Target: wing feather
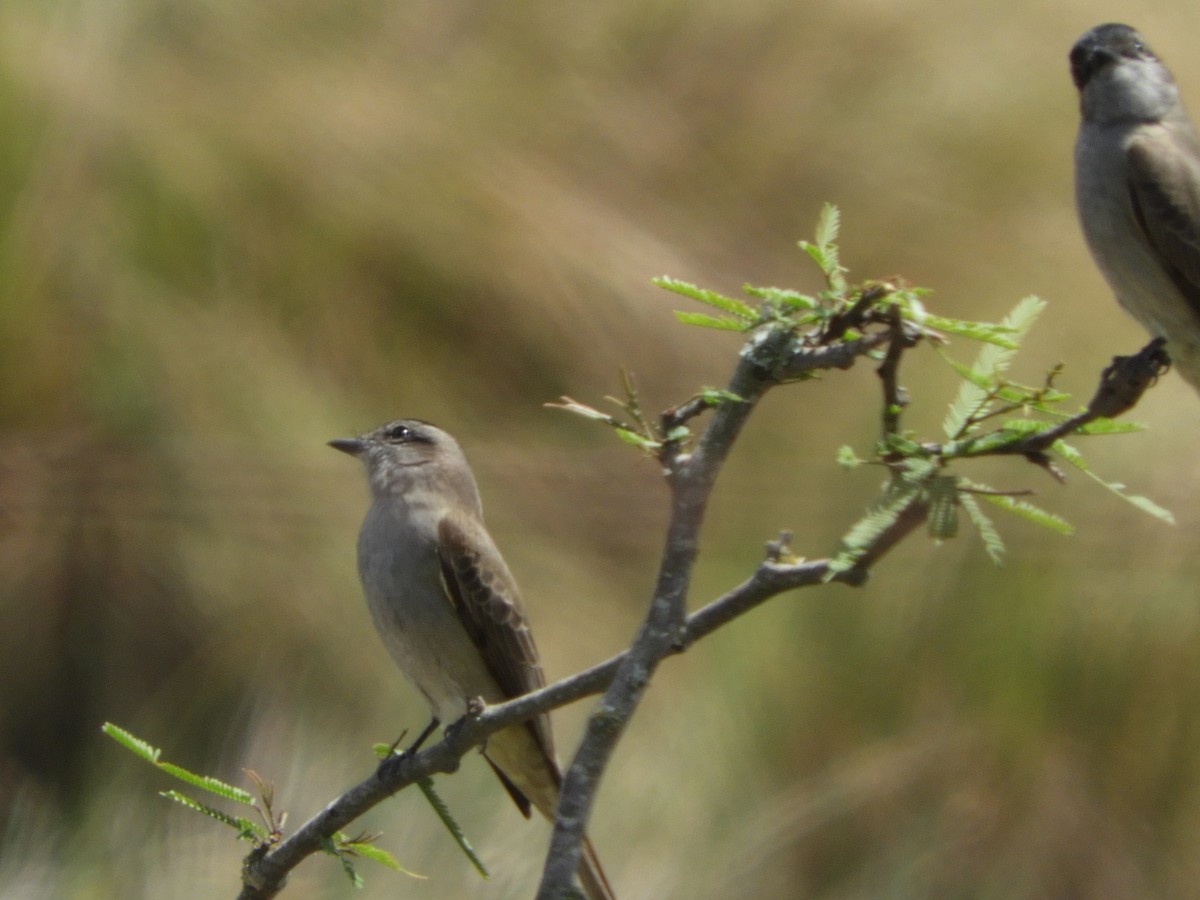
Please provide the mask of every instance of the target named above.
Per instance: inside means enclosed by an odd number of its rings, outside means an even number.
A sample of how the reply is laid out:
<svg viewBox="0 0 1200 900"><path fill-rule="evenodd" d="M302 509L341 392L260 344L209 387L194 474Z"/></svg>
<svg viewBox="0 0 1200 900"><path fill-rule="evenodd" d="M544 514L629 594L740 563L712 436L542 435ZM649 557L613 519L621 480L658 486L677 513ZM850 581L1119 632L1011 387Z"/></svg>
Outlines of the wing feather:
<svg viewBox="0 0 1200 900"><path fill-rule="evenodd" d="M1189 127L1186 131L1165 125L1150 129L1144 129L1129 144L1126 157L1131 201L1137 223L1174 282L1196 313L1200 316L1200 141ZM1193 152L1181 152L1180 141Z"/></svg>
<svg viewBox="0 0 1200 900"><path fill-rule="evenodd" d="M480 652L491 674L507 698L514 698L544 686L545 682L537 651L515 582L483 526L467 518L450 515L441 520L438 530L440 562L448 591L466 630ZM542 714L528 723L537 741L550 760L555 759L548 715Z"/></svg>

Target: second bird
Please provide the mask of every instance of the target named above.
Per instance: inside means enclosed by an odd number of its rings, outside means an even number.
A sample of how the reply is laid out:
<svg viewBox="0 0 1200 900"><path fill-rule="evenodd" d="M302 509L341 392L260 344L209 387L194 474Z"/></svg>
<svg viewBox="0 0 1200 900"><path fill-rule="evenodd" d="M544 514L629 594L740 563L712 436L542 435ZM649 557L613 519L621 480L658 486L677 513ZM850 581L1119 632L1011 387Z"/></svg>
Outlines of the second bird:
<svg viewBox="0 0 1200 900"><path fill-rule="evenodd" d="M1076 203L1082 228L1092 255L1121 305L1153 335L1164 337L1175 368L1191 386L1200 392L1200 140L1184 109L1173 77L1136 30L1124 24L1103 24L1082 35L1070 52L1070 69L1080 96L1081 122L1075 147Z"/></svg>
<svg viewBox="0 0 1200 900"><path fill-rule="evenodd" d="M357 438L333 440L330 445L363 461L372 499L358 538L358 570L374 624L398 666L428 702L435 719L447 725L464 716L472 699L496 704L544 686L544 676L515 582L485 527L479 495L473 475L457 442L447 432L420 420L398 420ZM549 718L545 713L530 722L502 730L489 738L483 754L524 815L530 816L531 805L553 821L562 778L555 756ZM589 841L585 841L579 876L588 900L605 900L614 896Z"/></svg>

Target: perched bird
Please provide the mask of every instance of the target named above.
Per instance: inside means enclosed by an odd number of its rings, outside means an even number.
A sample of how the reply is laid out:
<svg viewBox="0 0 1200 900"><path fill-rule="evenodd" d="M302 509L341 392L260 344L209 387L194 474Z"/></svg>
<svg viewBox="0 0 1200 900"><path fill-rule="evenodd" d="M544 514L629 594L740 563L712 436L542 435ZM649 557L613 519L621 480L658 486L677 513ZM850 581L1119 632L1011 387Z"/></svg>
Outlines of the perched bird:
<svg viewBox="0 0 1200 900"><path fill-rule="evenodd" d="M481 504L474 477L457 442L447 432L420 420L397 420L359 437L329 441L329 445L363 461L372 501L360 531L357 548L360 579L376 629L402 672L428 701L436 723L450 724L462 717L476 698L493 705L545 686L543 671L515 581L484 525ZM533 806L552 821L563 779L555 756L549 718L545 713L527 723L508 728L489 736L483 755L526 818ZM590 841L585 841L578 877L589 900L614 897Z"/></svg>
<svg viewBox="0 0 1200 900"><path fill-rule="evenodd" d="M1174 366L1191 386L1200 392L1200 140L1184 109L1173 77L1133 28L1122 24L1104 24L1090 30L1075 43L1069 55L1072 76L1080 96L1081 122L1075 147L1076 205L1086 241L1097 264L1121 305L1153 335L1164 337Z"/></svg>

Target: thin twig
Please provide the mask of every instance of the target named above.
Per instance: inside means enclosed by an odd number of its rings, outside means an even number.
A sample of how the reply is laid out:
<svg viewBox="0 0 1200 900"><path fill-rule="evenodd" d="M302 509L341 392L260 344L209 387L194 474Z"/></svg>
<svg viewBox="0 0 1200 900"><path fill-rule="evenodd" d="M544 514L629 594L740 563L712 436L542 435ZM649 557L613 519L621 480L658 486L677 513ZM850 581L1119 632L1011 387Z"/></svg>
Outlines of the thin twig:
<svg viewBox="0 0 1200 900"><path fill-rule="evenodd" d="M994 451L995 455L1006 454L1019 454L1041 464L1040 456L1058 440L1101 418L1115 418L1132 408L1146 391L1169 369L1170 361L1165 349L1165 338L1156 338L1132 356L1117 356L1102 372L1099 386L1085 410L1047 429L1032 434Z"/></svg>
<svg viewBox="0 0 1200 900"><path fill-rule="evenodd" d="M746 345L727 389L743 401L719 405L692 453L673 446L663 461L671 491L671 513L663 556L649 613L600 703L589 717L585 735L565 775L545 867L537 896L542 900L554 900L568 895L578 866L581 846L599 782L614 749L660 661L684 645L686 600L706 506L716 475L759 399L776 380L775 371L793 339L790 329L770 328L753 335Z"/></svg>
<svg viewBox="0 0 1200 900"><path fill-rule="evenodd" d="M883 387L883 399L882 428L884 437L899 433L900 416L904 407L907 403L907 398L899 382L899 366L904 351L915 344L915 338L910 339L905 330L898 306L892 305L888 312L888 348L878 371Z"/></svg>

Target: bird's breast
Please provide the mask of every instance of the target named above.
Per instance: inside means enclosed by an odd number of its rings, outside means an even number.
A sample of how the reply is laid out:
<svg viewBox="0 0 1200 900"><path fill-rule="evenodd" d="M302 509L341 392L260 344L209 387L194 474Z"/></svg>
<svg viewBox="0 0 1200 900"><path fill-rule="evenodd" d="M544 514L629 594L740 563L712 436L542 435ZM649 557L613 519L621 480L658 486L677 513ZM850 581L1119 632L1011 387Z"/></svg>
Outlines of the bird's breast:
<svg viewBox="0 0 1200 900"><path fill-rule="evenodd" d="M1195 331L1195 314L1176 286L1136 219L1130 194L1126 149L1135 132L1133 127L1106 126L1083 123L1076 144L1076 201L1080 222L1089 249L1097 265L1122 307L1152 334L1177 338Z"/></svg>
<svg viewBox="0 0 1200 900"><path fill-rule="evenodd" d="M464 715L469 699L480 696L494 703L498 692L444 587L438 551L435 518L379 500L368 513L359 536L358 551L359 574L374 625L389 652L405 676L424 695L436 717L446 724Z"/></svg>

